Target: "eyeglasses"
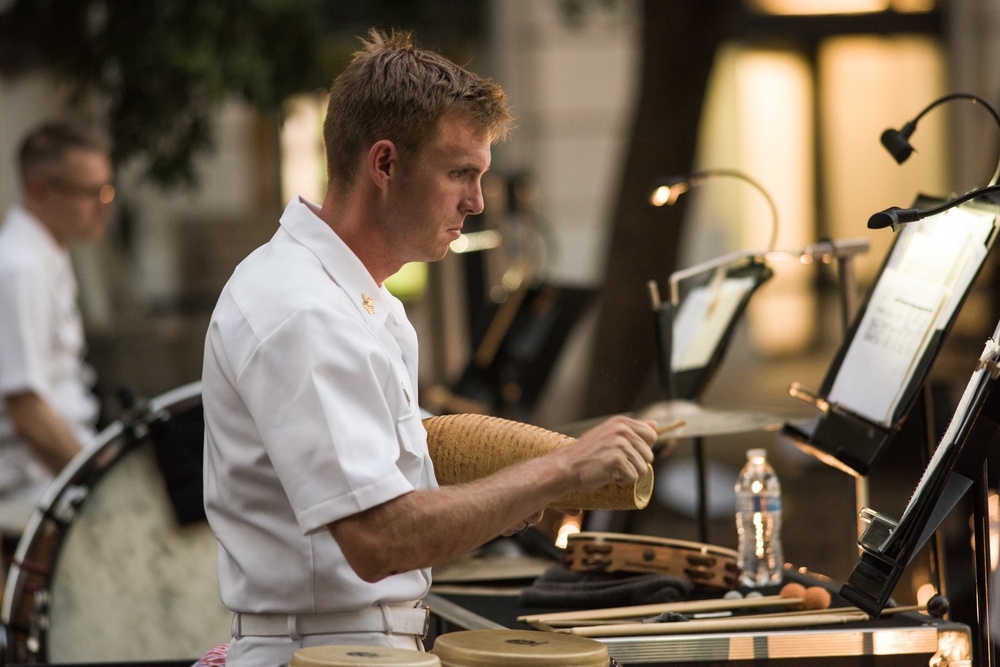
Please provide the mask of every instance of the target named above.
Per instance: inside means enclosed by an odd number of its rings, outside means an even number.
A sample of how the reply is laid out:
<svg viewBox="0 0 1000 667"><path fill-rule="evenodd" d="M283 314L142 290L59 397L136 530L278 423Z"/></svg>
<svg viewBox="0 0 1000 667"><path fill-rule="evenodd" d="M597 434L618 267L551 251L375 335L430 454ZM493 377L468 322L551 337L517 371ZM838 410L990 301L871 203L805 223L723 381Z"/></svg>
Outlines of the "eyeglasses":
<svg viewBox="0 0 1000 667"><path fill-rule="evenodd" d="M75 184L60 179L52 178L49 182L56 189L70 196L89 199L96 199L105 204L110 204L114 200L116 193L114 186L110 184L106 184L93 186L87 186Z"/></svg>

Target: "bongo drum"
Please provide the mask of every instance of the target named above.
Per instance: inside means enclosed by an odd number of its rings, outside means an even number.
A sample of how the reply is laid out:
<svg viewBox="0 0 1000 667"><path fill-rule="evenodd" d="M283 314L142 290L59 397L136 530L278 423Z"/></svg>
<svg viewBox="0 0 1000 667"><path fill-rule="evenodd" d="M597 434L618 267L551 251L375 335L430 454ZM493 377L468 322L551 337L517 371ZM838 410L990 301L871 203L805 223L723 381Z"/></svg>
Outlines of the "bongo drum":
<svg viewBox="0 0 1000 667"><path fill-rule="evenodd" d="M98 434L96 444L75 458L52 483L32 514L15 551L3 600L2 621L6 627L9 663L103 662L145 660L184 660L201 655L205 648L229 640L232 614L221 604L217 579L217 543L206 521L179 524L157 461L155 446L174 441L163 434L171 427L182 428L186 437L203 439L200 383L191 383L153 399L140 412L111 424Z"/></svg>
<svg viewBox="0 0 1000 667"><path fill-rule="evenodd" d="M368 665L377 665L383 667L440 667L441 663L438 657L432 654L418 651L398 648L351 645L333 645L302 648L295 651L287 667L356 667Z"/></svg>
<svg viewBox="0 0 1000 667"><path fill-rule="evenodd" d="M608 667L618 664L611 660L606 646L597 640L565 634L523 630L500 630L487 629L452 632L438 636L435 640L432 652L440 658L442 667Z"/></svg>

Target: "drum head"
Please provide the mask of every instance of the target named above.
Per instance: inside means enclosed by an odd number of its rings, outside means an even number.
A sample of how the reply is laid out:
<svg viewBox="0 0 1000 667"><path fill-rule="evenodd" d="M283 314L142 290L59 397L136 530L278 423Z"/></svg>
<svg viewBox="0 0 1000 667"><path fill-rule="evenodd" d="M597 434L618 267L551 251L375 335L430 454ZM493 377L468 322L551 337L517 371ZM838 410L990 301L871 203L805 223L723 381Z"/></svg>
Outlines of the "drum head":
<svg viewBox="0 0 1000 667"><path fill-rule="evenodd" d="M229 641L232 614L220 602L217 580L217 543L207 523L179 526L175 520L162 485L151 444L143 443L123 456L90 492L67 532L60 556L54 567L49 606L49 661L56 662L87 660L182 659L198 656L208 647Z"/></svg>
<svg viewBox="0 0 1000 667"><path fill-rule="evenodd" d="M165 445L158 428L136 429L132 426L178 424L190 418L201 429L191 437L202 438L200 386L195 383L150 401L150 413L127 425L118 421L101 432L98 444L67 467L54 482L19 543L4 599L4 621L7 625L9 662L58 663L171 660L193 660L208 648L229 641L232 614L221 604L217 580L217 543L206 521L180 524L168 493L155 447Z"/></svg>
<svg viewBox="0 0 1000 667"><path fill-rule="evenodd" d="M296 650L288 667L354 667L368 665L378 665L384 667L440 667L441 663L437 656L419 651L395 648L351 645L309 647Z"/></svg>
<svg viewBox="0 0 1000 667"><path fill-rule="evenodd" d="M471 630L444 634L436 638L432 652L440 658L442 667L567 667L608 667L610 660L607 646L596 640L572 635L523 630Z"/></svg>

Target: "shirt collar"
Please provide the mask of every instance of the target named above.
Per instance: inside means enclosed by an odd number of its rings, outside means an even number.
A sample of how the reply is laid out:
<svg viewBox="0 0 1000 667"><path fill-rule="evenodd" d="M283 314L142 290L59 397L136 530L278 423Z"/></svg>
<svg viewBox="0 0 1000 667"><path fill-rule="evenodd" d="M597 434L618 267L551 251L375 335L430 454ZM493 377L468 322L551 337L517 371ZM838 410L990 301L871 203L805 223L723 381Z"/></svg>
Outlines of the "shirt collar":
<svg viewBox="0 0 1000 667"><path fill-rule="evenodd" d="M14 205L9 209L7 223L13 223L21 227L24 233L30 236L35 242L45 246L47 252L61 256L69 253L65 248L57 243L55 238L49 230L29 211L21 205Z"/></svg>
<svg viewBox="0 0 1000 667"><path fill-rule="evenodd" d="M8 211L4 226L8 226L40 252L42 256L36 258L36 261L43 262L48 266L59 266L70 271L70 254L68 249L58 244L49 230L32 213L22 206L15 204Z"/></svg>
<svg viewBox="0 0 1000 667"><path fill-rule="evenodd" d="M379 286L361 261L339 236L318 216L318 206L302 197L297 197L289 203L280 219L280 224L293 238L311 251L318 258L327 274L341 287L366 321L374 327L383 326L390 312L396 321L401 321L402 303L383 286Z"/></svg>

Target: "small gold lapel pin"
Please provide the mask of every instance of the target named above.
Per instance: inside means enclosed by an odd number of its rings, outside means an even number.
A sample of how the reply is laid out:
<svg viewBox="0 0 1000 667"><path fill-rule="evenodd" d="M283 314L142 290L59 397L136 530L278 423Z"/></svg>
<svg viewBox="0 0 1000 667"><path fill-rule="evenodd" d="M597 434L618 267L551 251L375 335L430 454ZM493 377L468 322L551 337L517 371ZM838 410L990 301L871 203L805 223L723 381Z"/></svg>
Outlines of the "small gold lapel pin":
<svg viewBox="0 0 1000 667"><path fill-rule="evenodd" d="M375 303L373 297L369 296L366 294L362 293L363 301L363 306L369 314L376 314L376 308Z"/></svg>

